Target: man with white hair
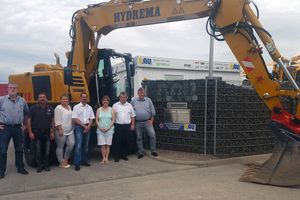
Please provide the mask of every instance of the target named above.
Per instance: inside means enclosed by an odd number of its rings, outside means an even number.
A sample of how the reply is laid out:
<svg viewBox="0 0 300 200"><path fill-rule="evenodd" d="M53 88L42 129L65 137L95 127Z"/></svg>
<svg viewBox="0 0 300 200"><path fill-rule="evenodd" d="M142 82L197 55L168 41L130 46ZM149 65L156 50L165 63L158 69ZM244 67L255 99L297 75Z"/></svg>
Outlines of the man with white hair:
<svg viewBox="0 0 300 200"><path fill-rule="evenodd" d="M0 179L4 178L4 175L6 170L7 158L7 154L8 148L11 138L13 138L14 145L15 151L15 165L17 168L18 173L25 175L29 173L24 169L23 154L23 132L26 128L25 121L26 123L28 112L29 114L29 109L25 99L17 95L18 85L11 81L8 85L8 95L4 96L5 97L0 98Z"/></svg>

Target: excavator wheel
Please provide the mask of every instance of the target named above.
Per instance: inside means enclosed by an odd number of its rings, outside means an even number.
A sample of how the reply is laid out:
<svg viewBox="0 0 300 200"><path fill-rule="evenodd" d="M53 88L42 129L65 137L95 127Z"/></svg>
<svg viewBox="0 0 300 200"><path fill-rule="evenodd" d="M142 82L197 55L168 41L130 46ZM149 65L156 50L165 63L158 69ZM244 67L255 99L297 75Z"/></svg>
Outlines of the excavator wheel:
<svg viewBox="0 0 300 200"><path fill-rule="evenodd" d="M34 157L34 146L32 141L30 140L28 131L27 130L24 132L23 143L23 150L25 159L28 165L32 167L37 167L37 165L36 161Z"/></svg>
<svg viewBox="0 0 300 200"><path fill-rule="evenodd" d="M273 153L269 160L261 164L254 164L256 163L248 164L244 164L250 168L238 179L241 181L253 182L257 183L274 185L279 186L294 186L300 184L300 137L285 125L275 121L270 122L270 128L271 132L275 135L276 140Z"/></svg>
<svg viewBox="0 0 300 200"><path fill-rule="evenodd" d="M27 164L32 167L37 167L36 159L35 158L34 152L35 146L34 148L34 143L30 140L28 131L27 130L24 132L23 143L23 150L25 159ZM51 141L50 142L50 147L49 160L49 164L52 165L56 164L58 163L56 155L56 144L54 140L53 140Z"/></svg>

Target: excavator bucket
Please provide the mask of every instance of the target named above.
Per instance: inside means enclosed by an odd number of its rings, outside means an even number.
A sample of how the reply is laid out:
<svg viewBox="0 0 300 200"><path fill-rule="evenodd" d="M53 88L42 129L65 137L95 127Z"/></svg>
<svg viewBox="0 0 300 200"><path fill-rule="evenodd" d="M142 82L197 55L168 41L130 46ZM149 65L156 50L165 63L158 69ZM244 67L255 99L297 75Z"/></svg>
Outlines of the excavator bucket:
<svg viewBox="0 0 300 200"><path fill-rule="evenodd" d="M300 184L300 137L296 134L290 129L286 126L273 120L270 124L270 128L271 132L275 135L276 140L273 153L269 160L268 160L262 164L254 164L256 163L248 164L244 164L250 168L238 179L241 181L253 182L257 183L274 185L279 186L294 186Z"/></svg>

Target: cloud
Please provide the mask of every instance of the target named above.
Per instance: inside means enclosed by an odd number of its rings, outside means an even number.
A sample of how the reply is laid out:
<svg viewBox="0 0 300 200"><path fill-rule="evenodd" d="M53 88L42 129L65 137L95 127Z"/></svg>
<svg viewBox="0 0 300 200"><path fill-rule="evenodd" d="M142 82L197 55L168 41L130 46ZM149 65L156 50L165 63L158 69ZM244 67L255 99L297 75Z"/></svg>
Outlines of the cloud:
<svg viewBox="0 0 300 200"><path fill-rule="evenodd" d="M11 73L22 73L26 71L32 71L35 64L40 63L44 63L55 64L55 59L53 53L59 53L62 65L66 65L67 61L65 57L65 52L69 51L71 47L71 39L68 34L71 23L71 17L76 10L86 8L88 4L99 3L99 0L28 0L24 1L14 0L3 0L1 4L0 12L4 20L0 21L1 30L0 33L0 69L2 70L0 78L1 83L7 81L7 75ZM210 43L210 38L206 32L205 28L206 18L200 19L137 27L117 29L106 36L101 37L98 48L112 48L119 52L128 52L135 56L139 55L159 57L190 59L208 60ZM271 1L259 1L255 2L258 6L260 13L260 20L263 25L272 35L279 50L284 57L289 58L300 54L300 49L296 45L300 43L298 35L300 27L298 25L300 1L296 0L291 0L287 2L283 0L273 0ZM219 61L237 62L235 58L225 42L214 41L214 60ZM272 62L265 49L264 56L267 62Z"/></svg>

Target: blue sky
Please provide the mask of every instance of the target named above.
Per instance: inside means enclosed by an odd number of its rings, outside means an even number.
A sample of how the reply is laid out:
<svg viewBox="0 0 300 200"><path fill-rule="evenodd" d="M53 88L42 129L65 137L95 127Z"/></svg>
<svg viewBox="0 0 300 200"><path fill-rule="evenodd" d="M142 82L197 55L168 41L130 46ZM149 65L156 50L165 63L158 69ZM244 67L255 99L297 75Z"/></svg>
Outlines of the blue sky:
<svg viewBox="0 0 300 200"><path fill-rule="evenodd" d="M1 71L0 76L0 83L7 82L9 74L21 73L32 71L35 64L42 63L55 64L54 52L58 53L60 57L62 65L66 66L65 52L70 50L71 44L71 40L68 34L71 22L71 17L76 10L86 8L88 4L98 3L105 1L85 0L28 0L24 1L14 0L2 0L0 10L2 17L0 21L0 67ZM205 30L206 19L193 20L163 24L121 29L115 30L106 36L102 37L98 47L105 48L111 48L123 53L128 52L135 56L147 56L173 58L209 60L209 37ZM295 45L300 44L299 37L300 28L298 21L300 18L300 0L270 0L258 1L256 2L260 12L260 21L264 27L271 33L278 48L283 57L290 58L300 54L300 49ZM225 42L220 42L214 41L214 61L236 62L236 60ZM271 62L271 59L266 55L266 62Z"/></svg>

